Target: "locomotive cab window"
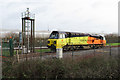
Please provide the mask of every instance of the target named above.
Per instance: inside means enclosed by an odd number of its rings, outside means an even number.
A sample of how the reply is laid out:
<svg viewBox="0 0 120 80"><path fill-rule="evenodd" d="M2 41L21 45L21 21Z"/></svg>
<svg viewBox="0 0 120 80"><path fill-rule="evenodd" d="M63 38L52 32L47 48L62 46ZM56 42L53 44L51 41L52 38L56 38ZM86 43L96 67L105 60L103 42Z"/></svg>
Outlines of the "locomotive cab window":
<svg viewBox="0 0 120 80"><path fill-rule="evenodd" d="M104 36L103 39L104 40L106 40Z"/></svg>
<svg viewBox="0 0 120 80"><path fill-rule="evenodd" d="M58 39L59 37L58 33L53 33L50 35L50 39Z"/></svg>

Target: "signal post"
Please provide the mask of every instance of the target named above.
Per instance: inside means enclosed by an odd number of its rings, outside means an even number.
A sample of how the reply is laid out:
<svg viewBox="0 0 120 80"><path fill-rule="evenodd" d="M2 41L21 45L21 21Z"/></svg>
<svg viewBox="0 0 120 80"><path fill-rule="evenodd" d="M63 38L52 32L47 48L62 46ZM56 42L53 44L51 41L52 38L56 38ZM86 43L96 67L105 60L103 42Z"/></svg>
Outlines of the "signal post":
<svg viewBox="0 0 120 80"><path fill-rule="evenodd" d="M35 14L31 14L29 11L29 8L27 8L26 12L23 12L22 15L22 45L23 53L26 53L35 52L34 44L35 38Z"/></svg>

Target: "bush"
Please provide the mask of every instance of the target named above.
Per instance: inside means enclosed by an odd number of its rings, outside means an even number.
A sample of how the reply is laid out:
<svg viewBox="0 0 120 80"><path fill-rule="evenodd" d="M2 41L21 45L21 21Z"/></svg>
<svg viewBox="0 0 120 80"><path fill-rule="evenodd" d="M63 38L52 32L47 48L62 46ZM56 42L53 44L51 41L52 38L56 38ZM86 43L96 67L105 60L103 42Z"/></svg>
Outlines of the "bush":
<svg viewBox="0 0 120 80"><path fill-rule="evenodd" d="M3 76L9 78L7 77L26 78L117 78L119 77L118 73L119 67L118 63L120 62L120 59L118 58L102 56L96 56L98 57L94 57L86 59L85 58L81 59L78 56L78 58L73 60L70 58L60 59L56 59L36 60L31 60L18 63L12 65L11 63L4 63L3 66Z"/></svg>

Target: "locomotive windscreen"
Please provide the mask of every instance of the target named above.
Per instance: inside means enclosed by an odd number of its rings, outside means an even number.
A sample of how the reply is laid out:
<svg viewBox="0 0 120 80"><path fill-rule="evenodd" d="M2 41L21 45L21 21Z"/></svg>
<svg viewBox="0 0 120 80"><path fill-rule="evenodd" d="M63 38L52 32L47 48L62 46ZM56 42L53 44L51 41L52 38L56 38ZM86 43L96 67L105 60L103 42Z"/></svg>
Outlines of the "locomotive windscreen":
<svg viewBox="0 0 120 80"><path fill-rule="evenodd" d="M49 38L52 39L58 39L59 37L59 33L57 31L53 31L50 36Z"/></svg>

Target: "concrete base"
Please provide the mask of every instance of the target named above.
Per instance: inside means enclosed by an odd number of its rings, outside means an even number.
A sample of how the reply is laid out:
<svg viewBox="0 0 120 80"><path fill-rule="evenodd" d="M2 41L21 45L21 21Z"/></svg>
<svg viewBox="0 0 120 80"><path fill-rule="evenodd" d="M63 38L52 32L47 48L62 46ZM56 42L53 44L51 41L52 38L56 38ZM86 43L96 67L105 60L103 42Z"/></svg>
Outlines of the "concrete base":
<svg viewBox="0 0 120 80"><path fill-rule="evenodd" d="M28 53L30 53L30 50L28 50Z"/></svg>

